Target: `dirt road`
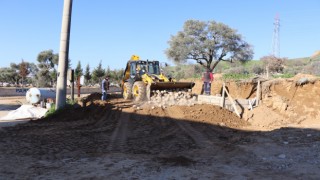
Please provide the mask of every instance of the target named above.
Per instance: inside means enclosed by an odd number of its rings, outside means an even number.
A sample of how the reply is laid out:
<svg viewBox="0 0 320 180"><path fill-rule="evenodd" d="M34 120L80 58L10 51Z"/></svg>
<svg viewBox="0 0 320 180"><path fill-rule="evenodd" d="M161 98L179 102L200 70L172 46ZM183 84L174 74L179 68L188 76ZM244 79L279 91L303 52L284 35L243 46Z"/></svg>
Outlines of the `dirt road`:
<svg viewBox="0 0 320 180"><path fill-rule="evenodd" d="M247 131L251 125L230 112L212 105L176 106L165 108L152 108L142 104L137 104L137 108L133 108L132 102L125 101L113 94L106 103L98 100L88 104L86 108L79 107L67 109L51 117L18 125L14 127L3 128L0 132L0 179L318 179L320 175L320 134L318 130L294 128L283 128L270 131Z"/></svg>

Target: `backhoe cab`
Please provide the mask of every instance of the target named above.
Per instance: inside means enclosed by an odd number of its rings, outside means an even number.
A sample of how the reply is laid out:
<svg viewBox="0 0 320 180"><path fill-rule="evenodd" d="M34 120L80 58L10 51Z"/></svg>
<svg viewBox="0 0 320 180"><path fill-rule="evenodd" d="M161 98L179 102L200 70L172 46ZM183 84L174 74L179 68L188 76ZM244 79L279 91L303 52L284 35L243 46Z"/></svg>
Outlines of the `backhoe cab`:
<svg viewBox="0 0 320 180"><path fill-rule="evenodd" d="M169 90L186 89L190 89L194 86L194 82L176 82L174 79L166 77L161 71L160 68L159 61L140 60L139 56L133 55L128 62L125 70L123 76L121 84L122 90L122 94L124 99L132 99L136 101L142 101L151 98L153 90Z"/></svg>

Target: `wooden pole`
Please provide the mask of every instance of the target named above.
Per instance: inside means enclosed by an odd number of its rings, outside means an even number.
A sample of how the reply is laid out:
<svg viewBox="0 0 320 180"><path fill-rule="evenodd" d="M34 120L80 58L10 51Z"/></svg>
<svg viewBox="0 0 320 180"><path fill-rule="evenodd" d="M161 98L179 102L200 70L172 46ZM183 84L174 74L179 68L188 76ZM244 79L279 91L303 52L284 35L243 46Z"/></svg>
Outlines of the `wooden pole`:
<svg viewBox="0 0 320 180"><path fill-rule="evenodd" d="M74 71L75 70L71 69L71 79L70 84L71 82L71 99L73 103L74 101Z"/></svg>
<svg viewBox="0 0 320 180"><path fill-rule="evenodd" d="M80 90L81 87L80 82L80 77L81 76L77 77L77 86L78 94L78 98L79 98L81 93Z"/></svg>
<svg viewBox="0 0 320 180"><path fill-rule="evenodd" d="M225 104L225 83L223 83L222 88L222 98L220 102L220 106L224 108Z"/></svg>
<svg viewBox="0 0 320 180"><path fill-rule="evenodd" d="M260 97L261 91L260 93L261 89L260 84L260 80L258 80L257 90L256 99L257 97L256 101L256 105L258 106L260 102L260 98L262 97Z"/></svg>
<svg viewBox="0 0 320 180"><path fill-rule="evenodd" d="M238 116L239 117L241 118L235 103L233 99L228 92L228 91L229 90L225 89L226 94L227 93L229 99L230 97L231 104L232 102L233 107L235 110L235 112Z"/></svg>
<svg viewBox="0 0 320 180"><path fill-rule="evenodd" d="M72 80L71 85L71 99L73 103L74 101L74 83Z"/></svg>

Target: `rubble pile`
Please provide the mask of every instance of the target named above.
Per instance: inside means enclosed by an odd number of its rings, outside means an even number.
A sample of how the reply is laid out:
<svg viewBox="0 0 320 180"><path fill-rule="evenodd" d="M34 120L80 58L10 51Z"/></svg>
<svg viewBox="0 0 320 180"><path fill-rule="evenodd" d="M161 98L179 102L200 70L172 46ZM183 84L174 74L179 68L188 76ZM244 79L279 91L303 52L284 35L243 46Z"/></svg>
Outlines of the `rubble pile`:
<svg viewBox="0 0 320 180"><path fill-rule="evenodd" d="M197 102L197 98L196 94L192 94L192 93L191 89L186 90L171 90L173 91L168 90L164 90L160 91L161 90L156 90L152 91L152 95L148 104L152 105L153 109L155 107L160 107L165 108L169 106L178 105L194 106Z"/></svg>

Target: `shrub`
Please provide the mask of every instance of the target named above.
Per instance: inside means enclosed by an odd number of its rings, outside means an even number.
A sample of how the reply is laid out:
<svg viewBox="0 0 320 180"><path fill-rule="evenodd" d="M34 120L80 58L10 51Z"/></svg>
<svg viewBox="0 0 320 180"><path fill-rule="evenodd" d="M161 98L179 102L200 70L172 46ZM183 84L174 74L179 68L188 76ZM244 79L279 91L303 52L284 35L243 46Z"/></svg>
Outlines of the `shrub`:
<svg viewBox="0 0 320 180"><path fill-rule="evenodd" d="M305 73L311 74L319 76L320 74L320 61L316 61L314 62L313 62L305 67L304 70Z"/></svg>
<svg viewBox="0 0 320 180"><path fill-rule="evenodd" d="M262 74L264 71L263 65L260 64L256 64L251 67L251 72L255 74Z"/></svg>
<svg viewBox="0 0 320 180"><path fill-rule="evenodd" d="M249 72L242 66L237 66L239 67L234 67L229 69L224 72L227 74L248 74Z"/></svg>
<svg viewBox="0 0 320 180"><path fill-rule="evenodd" d="M295 75L301 72L302 72L302 67L287 67L289 68L285 68L283 72L285 74L290 74Z"/></svg>
<svg viewBox="0 0 320 180"><path fill-rule="evenodd" d="M270 73L275 72L282 73L284 68L284 62L285 62L287 58L278 58L272 55L268 56L265 56L260 59L262 61L263 61L264 66L268 68Z"/></svg>

